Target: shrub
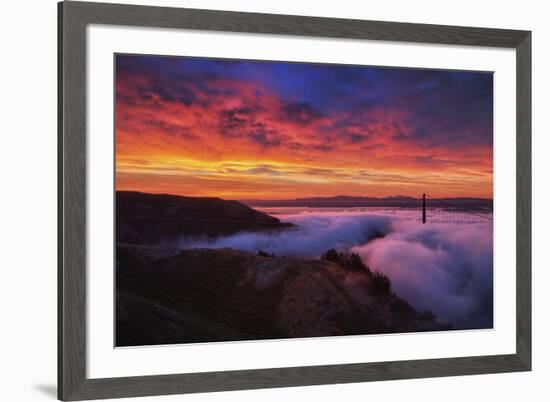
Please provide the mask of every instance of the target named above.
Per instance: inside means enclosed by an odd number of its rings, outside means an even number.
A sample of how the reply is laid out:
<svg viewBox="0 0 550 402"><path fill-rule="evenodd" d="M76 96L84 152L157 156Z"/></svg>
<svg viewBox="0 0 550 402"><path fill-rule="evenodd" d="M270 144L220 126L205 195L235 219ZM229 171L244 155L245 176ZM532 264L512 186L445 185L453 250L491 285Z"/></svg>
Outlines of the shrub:
<svg viewBox="0 0 550 402"><path fill-rule="evenodd" d="M257 256L264 257L275 257L275 254L271 254L263 251L264 250L260 250L259 252L258 250Z"/></svg>
<svg viewBox="0 0 550 402"><path fill-rule="evenodd" d="M348 270L353 271L365 271L368 273L372 273L368 266L364 263L359 255L355 253L343 252L339 252L334 249L330 249L325 253L321 255L321 259L327 261L336 263L342 267Z"/></svg>
<svg viewBox="0 0 550 402"><path fill-rule="evenodd" d="M376 270L372 275L371 288L374 294L381 295L389 295L391 292L391 283L389 278L385 275Z"/></svg>
<svg viewBox="0 0 550 402"><path fill-rule="evenodd" d="M405 317L409 316L415 312L413 308L409 303L404 300L397 297L393 297L389 305L392 312L393 313L401 317Z"/></svg>
<svg viewBox="0 0 550 402"><path fill-rule="evenodd" d="M431 310L425 310L419 314L419 319L422 320L429 321L433 321L437 318Z"/></svg>
<svg viewBox="0 0 550 402"><path fill-rule="evenodd" d="M363 261L357 253L343 252L339 252L334 249L331 249L321 255L321 259L327 261L336 263L346 270L353 271L363 271L370 275L371 278L370 287L371 292L376 295L391 295L391 280L385 275L378 271L372 271Z"/></svg>
<svg viewBox="0 0 550 402"><path fill-rule="evenodd" d="M339 264L340 264L340 257L338 252L334 249L330 249L325 253L321 255L321 259Z"/></svg>
<svg viewBox="0 0 550 402"><path fill-rule="evenodd" d="M348 259L350 268L353 270L364 270L370 273L371 272L368 266L364 263L359 255L355 253L350 253Z"/></svg>

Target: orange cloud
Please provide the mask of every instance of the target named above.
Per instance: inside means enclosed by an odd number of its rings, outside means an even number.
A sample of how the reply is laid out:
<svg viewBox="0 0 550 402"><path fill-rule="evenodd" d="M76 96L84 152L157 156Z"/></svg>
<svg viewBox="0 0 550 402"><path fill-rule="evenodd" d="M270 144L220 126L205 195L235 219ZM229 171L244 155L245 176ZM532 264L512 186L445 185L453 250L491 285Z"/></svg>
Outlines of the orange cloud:
<svg viewBox="0 0 550 402"><path fill-rule="evenodd" d="M430 127L442 128L441 134L420 128L418 112L400 105L383 102L365 107L316 107L314 103L283 96L261 82L239 78L206 75L200 80L191 80L186 76L166 80L152 72L117 69L116 94L116 190L133 190L149 192L242 199L248 198L271 199L341 195L385 196L399 194L415 196L426 192L434 196L464 196L492 198L492 142L458 142L445 131L446 117L431 121ZM456 131L474 139L480 128L475 124Z"/></svg>

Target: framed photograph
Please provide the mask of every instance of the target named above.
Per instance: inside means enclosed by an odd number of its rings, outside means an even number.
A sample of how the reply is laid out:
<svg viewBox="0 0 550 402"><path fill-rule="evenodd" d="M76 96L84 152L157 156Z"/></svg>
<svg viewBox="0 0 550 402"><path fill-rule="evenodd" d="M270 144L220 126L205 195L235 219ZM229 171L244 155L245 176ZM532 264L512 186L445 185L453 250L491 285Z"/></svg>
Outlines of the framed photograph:
<svg viewBox="0 0 550 402"><path fill-rule="evenodd" d="M63 1L59 6L59 270L58 396L61 401L327 384L522 371L531 370L531 33L527 31Z"/></svg>

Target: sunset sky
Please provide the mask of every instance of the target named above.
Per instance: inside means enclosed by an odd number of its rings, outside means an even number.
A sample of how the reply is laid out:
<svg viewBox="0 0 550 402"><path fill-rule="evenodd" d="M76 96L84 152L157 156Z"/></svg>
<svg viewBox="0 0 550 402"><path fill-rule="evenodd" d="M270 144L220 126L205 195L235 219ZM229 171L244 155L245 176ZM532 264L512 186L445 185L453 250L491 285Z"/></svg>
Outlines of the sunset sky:
<svg viewBox="0 0 550 402"><path fill-rule="evenodd" d="M195 196L213 196L230 199L280 199L334 195L375 196L407 195L417 197L424 193L437 197L492 197L493 163L493 73L381 68L357 66L121 55L116 55L116 189Z"/></svg>

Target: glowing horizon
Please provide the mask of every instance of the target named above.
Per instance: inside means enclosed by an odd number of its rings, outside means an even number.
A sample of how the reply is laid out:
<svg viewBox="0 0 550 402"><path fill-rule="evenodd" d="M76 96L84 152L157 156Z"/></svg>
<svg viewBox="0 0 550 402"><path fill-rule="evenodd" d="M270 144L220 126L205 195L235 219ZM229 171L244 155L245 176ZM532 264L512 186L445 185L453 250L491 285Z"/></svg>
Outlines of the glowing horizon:
<svg viewBox="0 0 550 402"><path fill-rule="evenodd" d="M344 195L381 197L399 195L418 197L424 192L436 197L466 197L493 198L493 112L492 73L274 62L243 61L195 58L116 55L116 189L156 193L241 199L271 200Z"/></svg>

